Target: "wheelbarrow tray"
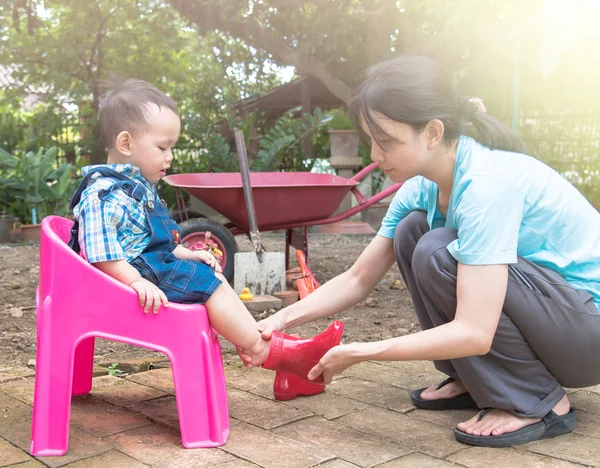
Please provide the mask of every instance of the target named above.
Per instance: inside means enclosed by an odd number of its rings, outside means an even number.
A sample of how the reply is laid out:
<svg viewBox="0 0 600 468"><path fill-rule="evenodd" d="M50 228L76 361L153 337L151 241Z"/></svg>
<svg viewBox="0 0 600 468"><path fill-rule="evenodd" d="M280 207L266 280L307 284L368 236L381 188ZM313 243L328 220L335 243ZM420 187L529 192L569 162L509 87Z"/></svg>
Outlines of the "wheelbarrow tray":
<svg viewBox="0 0 600 468"><path fill-rule="evenodd" d="M360 182L333 175L304 172L252 172L250 176L259 230L265 231L285 228L290 225L315 221L330 217L341 203L348 192ZM248 231L248 218L240 173L193 173L191 174L173 174L162 179L170 185L184 190L220 213L241 229Z"/></svg>

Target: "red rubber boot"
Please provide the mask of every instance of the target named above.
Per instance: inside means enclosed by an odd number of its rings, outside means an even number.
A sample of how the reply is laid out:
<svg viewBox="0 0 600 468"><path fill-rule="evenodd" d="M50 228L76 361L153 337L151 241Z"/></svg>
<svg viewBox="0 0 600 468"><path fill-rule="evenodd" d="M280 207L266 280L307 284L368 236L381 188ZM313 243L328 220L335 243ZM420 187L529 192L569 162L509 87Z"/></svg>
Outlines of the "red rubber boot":
<svg viewBox="0 0 600 468"><path fill-rule="evenodd" d="M344 325L341 321L336 320L322 333L312 338L304 339L298 339L277 331L273 332L268 356L262 367L268 369L292 373L301 378L308 381L308 373L319 361L326 352L333 347L339 345L341 341ZM321 374L314 380L308 382L319 383L324 383L323 375Z"/></svg>
<svg viewBox="0 0 600 468"><path fill-rule="evenodd" d="M282 372L276 372L273 388L274 395L276 400L283 401L293 400L298 396L306 396L315 395L321 393L325 390L326 385L321 383L316 383L304 380L290 373Z"/></svg>

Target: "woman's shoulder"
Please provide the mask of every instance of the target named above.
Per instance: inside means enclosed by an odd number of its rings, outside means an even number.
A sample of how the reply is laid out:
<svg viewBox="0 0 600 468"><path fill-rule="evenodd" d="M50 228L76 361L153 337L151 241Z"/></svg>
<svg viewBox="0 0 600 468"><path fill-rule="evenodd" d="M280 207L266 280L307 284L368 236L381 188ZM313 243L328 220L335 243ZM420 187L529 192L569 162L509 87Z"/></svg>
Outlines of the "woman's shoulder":
<svg viewBox="0 0 600 468"><path fill-rule="evenodd" d="M461 172L467 175L473 174L488 176L500 175L504 173L514 173L515 171L522 170L529 172L541 170L543 171L547 170L551 171L553 170L542 161L535 157L528 154L498 149L490 148L481 144L475 140L469 137L461 137L458 149L457 165Z"/></svg>
<svg viewBox="0 0 600 468"><path fill-rule="evenodd" d="M416 176L409 179L403 184L402 188L405 190L418 192L427 191L434 183L426 178L422 176Z"/></svg>
<svg viewBox="0 0 600 468"><path fill-rule="evenodd" d="M469 149L457 163L457 170L455 176L455 186L465 188L473 184L508 185L525 189L544 180L561 178L559 174L540 160L526 154L488 148L474 141Z"/></svg>

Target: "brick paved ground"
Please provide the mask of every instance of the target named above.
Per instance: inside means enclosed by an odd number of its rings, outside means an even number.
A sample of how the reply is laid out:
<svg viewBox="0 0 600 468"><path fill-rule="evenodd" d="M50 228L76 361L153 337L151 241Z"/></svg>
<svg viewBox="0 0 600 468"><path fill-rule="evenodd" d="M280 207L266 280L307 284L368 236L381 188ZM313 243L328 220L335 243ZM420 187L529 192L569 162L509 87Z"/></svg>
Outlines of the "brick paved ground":
<svg viewBox="0 0 600 468"><path fill-rule="evenodd" d="M275 402L271 390L273 375L270 371L243 369L236 358L226 357L225 364L230 406L231 434L228 443L221 448L189 450L183 448L179 437L176 404L169 367L136 374L123 379L106 375L95 378L92 394L73 399L68 453L65 457L33 458L27 453L30 435L33 376L29 369L0 372L0 466L96 468L131 467L266 467L299 468L317 466L325 468L371 467L392 468L466 467L471 468L600 466L600 386L569 393L572 403L579 411L578 424L574 434L509 449L491 449L471 447L458 443L453 437L451 428L458 422L472 416L473 411L432 412L415 409L408 398L410 389L435 382L442 378L429 363L411 362L381 364L369 362L354 366L335 380L324 394L285 402Z"/></svg>

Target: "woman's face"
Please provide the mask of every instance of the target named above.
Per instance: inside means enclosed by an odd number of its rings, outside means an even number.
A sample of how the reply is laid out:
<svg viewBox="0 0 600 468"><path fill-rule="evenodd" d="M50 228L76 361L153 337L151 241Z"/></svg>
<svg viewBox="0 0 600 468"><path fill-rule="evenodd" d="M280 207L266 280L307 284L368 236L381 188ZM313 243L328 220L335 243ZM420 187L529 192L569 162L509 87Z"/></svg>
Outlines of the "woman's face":
<svg viewBox="0 0 600 468"><path fill-rule="evenodd" d="M396 183L405 181L417 175L422 175L427 164L431 159L426 136L427 130L418 132L408 125L394 121L382 116L373 114L375 122L385 133L375 139L363 118L362 125L364 132L371 137L371 160L377 162L379 166L390 179Z"/></svg>

